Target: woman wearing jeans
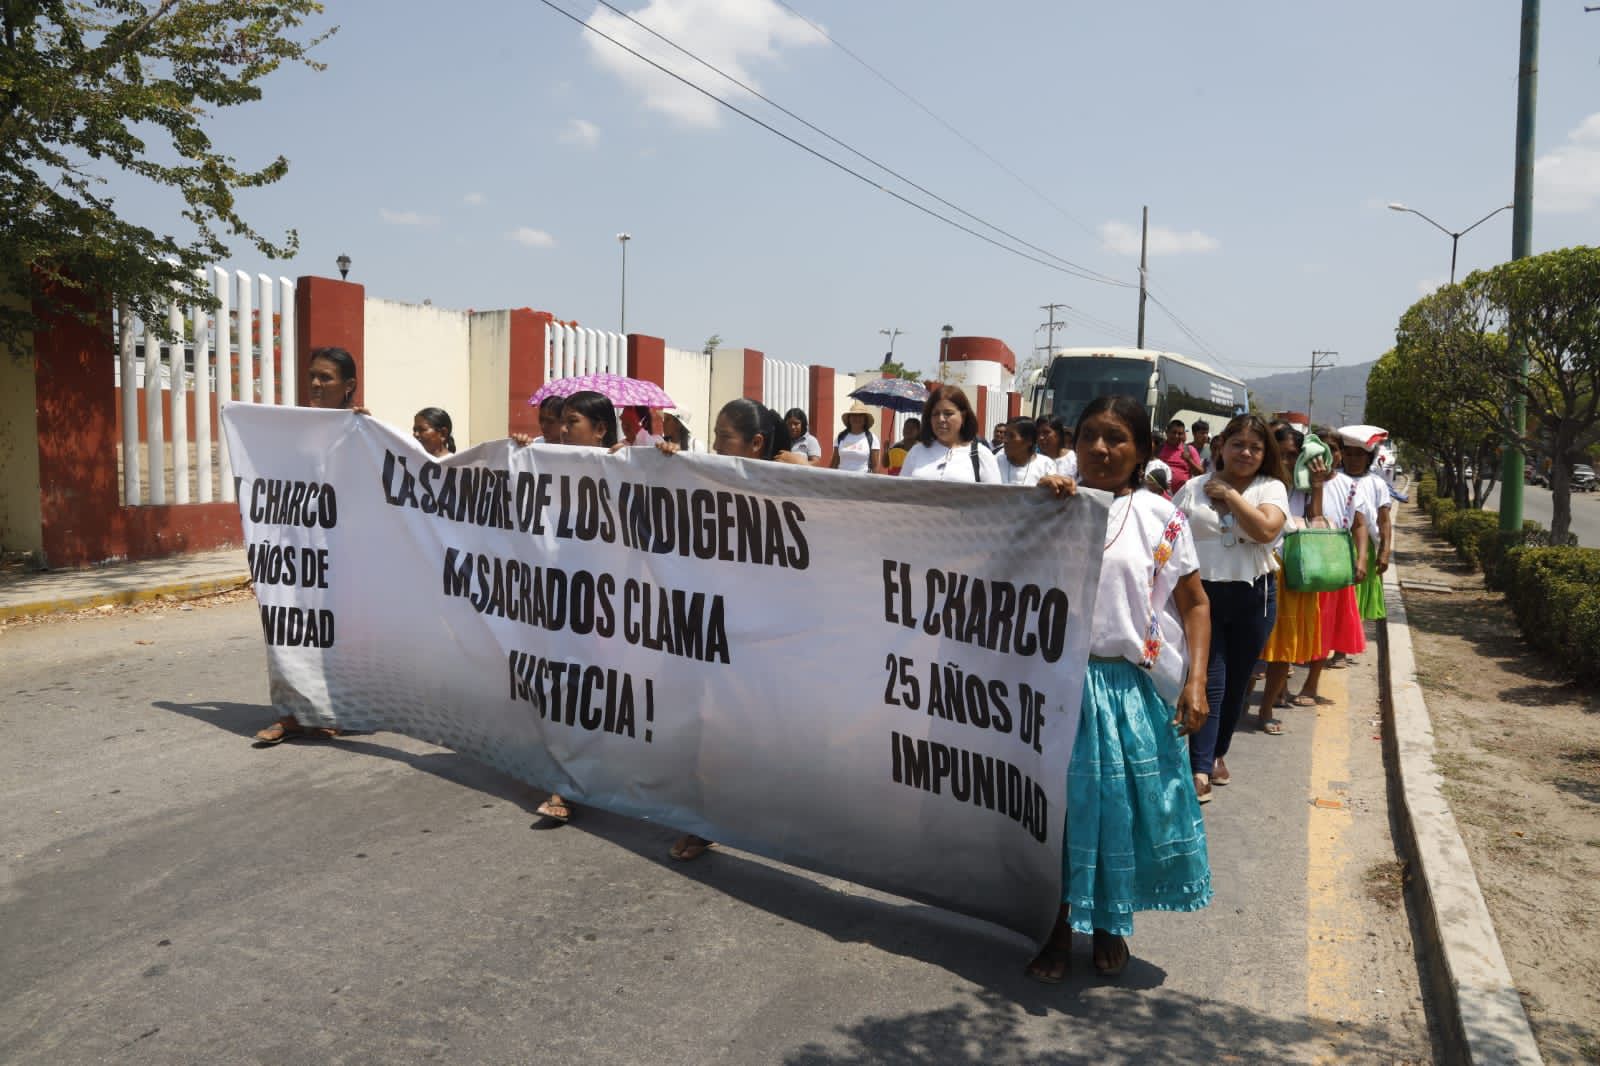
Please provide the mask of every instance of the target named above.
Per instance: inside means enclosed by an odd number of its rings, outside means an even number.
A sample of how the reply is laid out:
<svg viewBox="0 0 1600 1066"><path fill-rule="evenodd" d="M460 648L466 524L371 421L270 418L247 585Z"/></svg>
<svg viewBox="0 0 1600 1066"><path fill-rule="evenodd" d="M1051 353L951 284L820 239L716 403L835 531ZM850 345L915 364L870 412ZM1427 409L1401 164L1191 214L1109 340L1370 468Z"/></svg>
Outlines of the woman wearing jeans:
<svg viewBox="0 0 1600 1066"><path fill-rule="evenodd" d="M1190 740L1190 761L1199 802L1210 802L1212 785L1227 785L1231 778L1224 759L1244 707L1253 668L1274 625L1276 610L1272 548L1284 524L1288 509L1287 488L1276 440L1265 422L1255 415L1235 417L1213 442L1214 472L1189 479L1173 502L1188 517L1198 553L1202 581L1210 602L1211 634L1207 674L1208 720Z"/></svg>

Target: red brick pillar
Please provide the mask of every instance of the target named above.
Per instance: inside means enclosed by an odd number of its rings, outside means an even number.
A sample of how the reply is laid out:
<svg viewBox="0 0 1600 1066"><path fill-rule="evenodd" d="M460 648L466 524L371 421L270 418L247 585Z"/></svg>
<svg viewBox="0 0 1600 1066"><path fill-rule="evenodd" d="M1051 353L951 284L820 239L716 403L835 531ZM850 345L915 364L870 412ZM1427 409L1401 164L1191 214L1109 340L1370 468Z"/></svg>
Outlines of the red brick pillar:
<svg viewBox="0 0 1600 1066"><path fill-rule="evenodd" d="M549 312L536 312L526 307L509 311L509 339L507 389L507 432L538 436L540 432L537 408L529 404L530 397L545 384L547 338L546 328L553 318Z"/></svg>
<svg viewBox="0 0 1600 1066"><path fill-rule="evenodd" d="M49 567L78 566L126 553L113 531L119 522L119 487L116 457L119 442L112 367L119 355L113 342L109 307L82 293L62 290L52 293L55 300L95 312L94 320L88 324L68 313L54 313L38 302L33 309L42 322L34 334L41 534L45 562Z"/></svg>
<svg viewBox="0 0 1600 1066"><path fill-rule="evenodd" d="M357 387L352 401L358 406L364 403L364 285L326 278L303 276L297 279L295 300L297 396L304 397L312 349L319 347L340 347L350 352L357 367Z"/></svg>
<svg viewBox="0 0 1600 1066"><path fill-rule="evenodd" d="M664 387L664 363L665 345L663 339L646 335L630 334L627 338L627 357L628 375L633 378L651 382Z"/></svg>
<svg viewBox="0 0 1600 1066"><path fill-rule="evenodd" d="M835 417L840 412L835 412L835 370L830 367L812 365L808 367L809 413L811 432L817 438L822 450L821 465L826 466L831 463L836 430Z"/></svg>
<svg viewBox="0 0 1600 1066"><path fill-rule="evenodd" d="M761 351L745 348L744 353L744 366L743 397L764 403L764 355Z"/></svg>
<svg viewBox="0 0 1600 1066"><path fill-rule="evenodd" d="M1022 398L1021 394L1016 392L1009 392L1007 396L1008 419L1013 420L1021 416Z"/></svg>
<svg viewBox="0 0 1600 1066"><path fill-rule="evenodd" d="M972 398L978 424L978 438L987 441L990 435L990 428L987 413L987 389L982 386L976 386L973 391L977 394Z"/></svg>

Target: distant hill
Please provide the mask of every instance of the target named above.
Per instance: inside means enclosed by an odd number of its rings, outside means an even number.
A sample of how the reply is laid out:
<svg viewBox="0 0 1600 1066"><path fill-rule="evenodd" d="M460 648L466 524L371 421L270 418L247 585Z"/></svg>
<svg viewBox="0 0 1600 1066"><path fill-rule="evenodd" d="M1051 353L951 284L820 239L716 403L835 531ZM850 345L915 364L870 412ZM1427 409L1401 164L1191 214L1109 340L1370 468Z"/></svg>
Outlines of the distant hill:
<svg viewBox="0 0 1600 1066"><path fill-rule="evenodd" d="M1343 425L1364 422L1365 389L1367 376L1374 365L1373 361L1349 366L1336 365L1320 372L1315 381L1315 411L1311 412L1311 421L1315 424ZM1247 380L1247 384L1256 402L1269 416L1280 411L1306 411L1310 371L1309 367L1303 371L1281 373Z"/></svg>

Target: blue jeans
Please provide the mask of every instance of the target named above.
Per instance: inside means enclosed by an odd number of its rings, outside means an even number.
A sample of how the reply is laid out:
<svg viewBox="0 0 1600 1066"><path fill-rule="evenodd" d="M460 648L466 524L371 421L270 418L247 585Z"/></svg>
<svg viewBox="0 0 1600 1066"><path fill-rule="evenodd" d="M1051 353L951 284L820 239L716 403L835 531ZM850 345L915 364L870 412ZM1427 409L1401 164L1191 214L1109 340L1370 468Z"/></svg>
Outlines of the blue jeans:
<svg viewBox="0 0 1600 1066"><path fill-rule="evenodd" d="M1226 755L1243 710L1252 670L1270 634L1276 619L1276 595L1274 577L1267 575L1250 582L1202 582L1210 602L1211 637L1208 661L1207 695L1209 712L1205 725L1190 738L1191 772L1210 775L1216 758Z"/></svg>

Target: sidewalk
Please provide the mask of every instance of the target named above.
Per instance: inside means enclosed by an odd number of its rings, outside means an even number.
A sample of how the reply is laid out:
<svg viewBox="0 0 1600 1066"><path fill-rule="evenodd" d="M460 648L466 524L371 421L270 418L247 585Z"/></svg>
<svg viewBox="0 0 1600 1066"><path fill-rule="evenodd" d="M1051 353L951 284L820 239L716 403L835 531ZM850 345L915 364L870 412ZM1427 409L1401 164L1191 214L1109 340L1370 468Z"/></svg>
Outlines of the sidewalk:
<svg viewBox="0 0 1600 1066"><path fill-rule="evenodd" d="M17 570L0 573L0 622L31 616L86 609L107 605L131 604L166 597L184 598L210 594L241 586L250 579L244 549L225 549L139 562L125 562L84 569L41 572Z"/></svg>

